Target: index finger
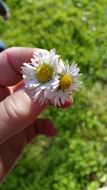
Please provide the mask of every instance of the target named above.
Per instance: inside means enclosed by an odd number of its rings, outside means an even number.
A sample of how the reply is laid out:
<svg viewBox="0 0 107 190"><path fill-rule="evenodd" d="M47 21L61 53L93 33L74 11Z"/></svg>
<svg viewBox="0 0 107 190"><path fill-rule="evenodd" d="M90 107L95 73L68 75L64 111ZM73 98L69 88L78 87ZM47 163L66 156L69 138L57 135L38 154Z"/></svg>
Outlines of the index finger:
<svg viewBox="0 0 107 190"><path fill-rule="evenodd" d="M14 48L10 48L6 50L1 53L0 54L0 85L5 87L6 86L10 86L14 85L20 81L22 79L21 74L21 67L23 64L23 62L28 62L32 56L35 49L35 51L39 51L39 49L30 48L16 47L12 47Z"/></svg>

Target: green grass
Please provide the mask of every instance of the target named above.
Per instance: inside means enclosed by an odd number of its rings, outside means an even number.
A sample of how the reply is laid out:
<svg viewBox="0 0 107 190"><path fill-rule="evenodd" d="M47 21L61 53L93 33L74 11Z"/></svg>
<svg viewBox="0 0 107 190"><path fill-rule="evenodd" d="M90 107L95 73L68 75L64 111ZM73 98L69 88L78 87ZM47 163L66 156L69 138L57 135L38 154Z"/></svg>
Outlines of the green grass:
<svg viewBox="0 0 107 190"><path fill-rule="evenodd" d="M27 190L67 190L96 190L97 187L105 185L107 181L107 128L106 130L107 122L107 73L107 0L91 0L41 0L37 1L31 0L25 0L21 1L15 0L6 0L10 7L12 15L10 21L4 22L0 17L0 29L1 37L8 47L15 46L38 47L48 49L55 48L60 55L65 59L68 59L70 63L74 60L78 62L80 68L83 75L83 86L80 92L74 93L74 105L70 108L62 111L62 110L55 108L49 108L44 112L43 117L48 117L53 118L56 124L58 131L57 137L51 139L38 137L25 151L22 157L18 162L16 166L2 186L2 190L10 190L14 189Z"/></svg>

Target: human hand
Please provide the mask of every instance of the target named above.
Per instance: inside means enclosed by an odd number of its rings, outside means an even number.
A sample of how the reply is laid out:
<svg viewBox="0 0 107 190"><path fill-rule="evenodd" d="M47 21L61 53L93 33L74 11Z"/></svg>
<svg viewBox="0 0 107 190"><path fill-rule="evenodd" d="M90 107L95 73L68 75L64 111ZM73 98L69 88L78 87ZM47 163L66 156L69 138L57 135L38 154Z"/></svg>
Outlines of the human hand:
<svg viewBox="0 0 107 190"><path fill-rule="evenodd" d="M21 71L21 67L23 63L24 62L28 62L30 58L31 58L34 51L34 49L30 48L11 48L6 50L0 54L0 180L1 182L8 173L15 163L17 159L20 155L24 148L32 139L38 135L43 134L47 136L53 136L56 134L56 130L54 126L53 122L47 119L37 119L37 116L44 110L46 106L41 106L36 102L33 101L26 93L23 86L18 85L23 83L18 83L22 80ZM64 107L68 107L71 103L71 101L68 101L64 106ZM44 51L38 49L35 51Z"/></svg>

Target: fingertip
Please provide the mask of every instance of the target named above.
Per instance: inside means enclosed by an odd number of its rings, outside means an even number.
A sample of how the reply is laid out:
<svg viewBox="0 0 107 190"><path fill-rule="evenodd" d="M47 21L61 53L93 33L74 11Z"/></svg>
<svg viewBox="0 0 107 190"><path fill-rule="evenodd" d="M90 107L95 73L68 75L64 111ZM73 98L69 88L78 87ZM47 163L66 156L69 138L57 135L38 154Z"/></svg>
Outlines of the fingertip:
<svg viewBox="0 0 107 190"><path fill-rule="evenodd" d="M56 129L53 121L49 119L45 119L44 124L43 130L43 134L49 137L55 136L57 134L57 130Z"/></svg>
<svg viewBox="0 0 107 190"><path fill-rule="evenodd" d="M59 108L63 108L61 109L67 108L71 106L72 106L73 102L73 98L71 96L70 99L64 102L66 103L62 104L60 105L62 106L56 106Z"/></svg>
<svg viewBox="0 0 107 190"><path fill-rule="evenodd" d="M36 121L35 128L37 136L38 135L42 135L40 134L50 137L55 136L57 133L57 131L55 127L54 122L50 119L37 119Z"/></svg>

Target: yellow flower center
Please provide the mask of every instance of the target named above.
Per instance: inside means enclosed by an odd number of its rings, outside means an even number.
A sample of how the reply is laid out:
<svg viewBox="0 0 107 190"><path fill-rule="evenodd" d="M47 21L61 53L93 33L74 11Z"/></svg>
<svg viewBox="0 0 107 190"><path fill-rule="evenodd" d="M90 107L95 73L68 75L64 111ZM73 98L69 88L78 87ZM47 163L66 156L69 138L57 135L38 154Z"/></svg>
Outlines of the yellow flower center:
<svg viewBox="0 0 107 190"><path fill-rule="evenodd" d="M44 83L48 81L52 78L53 74L53 67L49 64L43 63L45 64L40 65L37 69L36 72L36 76L40 82Z"/></svg>
<svg viewBox="0 0 107 190"><path fill-rule="evenodd" d="M62 76L60 80L60 88L65 89L69 88L73 82L73 78L67 74L66 74Z"/></svg>

